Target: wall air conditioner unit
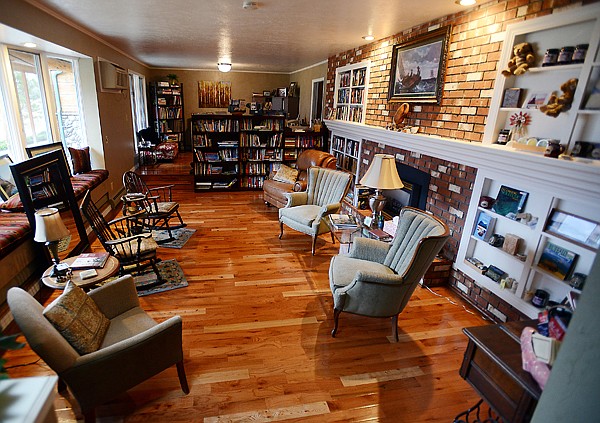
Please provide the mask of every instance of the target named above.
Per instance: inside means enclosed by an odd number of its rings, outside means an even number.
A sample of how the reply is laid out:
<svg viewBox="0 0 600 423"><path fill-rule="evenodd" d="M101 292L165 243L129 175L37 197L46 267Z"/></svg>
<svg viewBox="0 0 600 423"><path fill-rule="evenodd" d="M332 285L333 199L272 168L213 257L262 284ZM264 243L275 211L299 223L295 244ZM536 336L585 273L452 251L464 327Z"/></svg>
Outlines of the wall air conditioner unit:
<svg viewBox="0 0 600 423"><path fill-rule="evenodd" d="M98 63L101 87L103 91L114 92L127 89L128 87L128 74L126 70L115 64L104 59L98 58Z"/></svg>

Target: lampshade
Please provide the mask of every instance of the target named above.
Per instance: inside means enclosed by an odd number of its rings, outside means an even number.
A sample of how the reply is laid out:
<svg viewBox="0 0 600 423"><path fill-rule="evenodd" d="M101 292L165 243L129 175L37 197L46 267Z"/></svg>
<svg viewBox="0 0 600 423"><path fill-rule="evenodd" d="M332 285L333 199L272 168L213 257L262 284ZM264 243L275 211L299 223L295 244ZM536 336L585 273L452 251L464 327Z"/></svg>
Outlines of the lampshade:
<svg viewBox="0 0 600 423"><path fill-rule="evenodd" d="M218 70L222 72L228 72L230 71L232 67L231 63L224 63L222 62L217 64Z"/></svg>
<svg viewBox="0 0 600 423"><path fill-rule="evenodd" d="M61 219L60 214L56 208L44 208L35 212L35 227L36 225L34 241L39 242L53 242L58 241L71 235Z"/></svg>
<svg viewBox="0 0 600 423"><path fill-rule="evenodd" d="M380 154L376 154L369 168L366 173L360 181L360 184L380 190L391 189L399 189L404 186L398 174L396 166L395 159L392 155Z"/></svg>

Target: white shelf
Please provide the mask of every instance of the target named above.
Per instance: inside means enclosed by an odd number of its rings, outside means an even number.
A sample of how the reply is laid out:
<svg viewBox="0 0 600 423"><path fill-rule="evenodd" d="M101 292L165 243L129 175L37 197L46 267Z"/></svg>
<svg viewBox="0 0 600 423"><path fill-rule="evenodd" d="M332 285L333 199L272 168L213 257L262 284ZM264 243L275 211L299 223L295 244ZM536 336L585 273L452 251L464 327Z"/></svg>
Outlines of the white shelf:
<svg viewBox="0 0 600 423"><path fill-rule="evenodd" d="M575 70L579 70L583 67L583 63L576 63L578 64L558 65L543 67L530 67L528 71L532 73L547 72L566 71Z"/></svg>

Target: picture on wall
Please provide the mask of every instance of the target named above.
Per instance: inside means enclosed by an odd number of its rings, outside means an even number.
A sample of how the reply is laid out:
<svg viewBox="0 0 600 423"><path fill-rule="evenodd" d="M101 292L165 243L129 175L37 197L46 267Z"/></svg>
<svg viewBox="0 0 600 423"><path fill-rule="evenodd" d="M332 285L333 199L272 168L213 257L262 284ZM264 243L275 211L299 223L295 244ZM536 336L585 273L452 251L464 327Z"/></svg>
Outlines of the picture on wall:
<svg viewBox="0 0 600 423"><path fill-rule="evenodd" d="M231 97L231 82L227 81L198 81L198 88L199 108L226 108L229 106Z"/></svg>
<svg viewBox="0 0 600 423"><path fill-rule="evenodd" d="M447 50L451 27L447 26L409 40L403 43L395 45L393 49L392 62L388 95L388 101L404 101L440 103L442 96L445 72L446 68Z"/></svg>

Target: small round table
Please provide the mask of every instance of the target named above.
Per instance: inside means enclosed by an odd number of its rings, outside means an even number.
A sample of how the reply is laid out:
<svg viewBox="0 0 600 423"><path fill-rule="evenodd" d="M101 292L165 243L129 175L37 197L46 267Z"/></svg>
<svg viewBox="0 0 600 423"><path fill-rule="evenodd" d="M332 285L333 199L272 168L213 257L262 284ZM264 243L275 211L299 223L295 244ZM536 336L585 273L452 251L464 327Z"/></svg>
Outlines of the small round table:
<svg viewBox="0 0 600 423"><path fill-rule="evenodd" d="M96 269L97 275L91 278L85 279L81 279L80 275L83 270L72 270L72 276L71 281L77 285L84 289L90 288L98 283L103 281L117 274L119 269L119 262L114 256L109 256L107 261L104 267ZM57 282L57 278L49 276L54 266L53 264L46 270L42 276L42 283L50 288L59 289L64 289L66 282ZM60 262L70 265L77 259L77 256L66 259Z"/></svg>

